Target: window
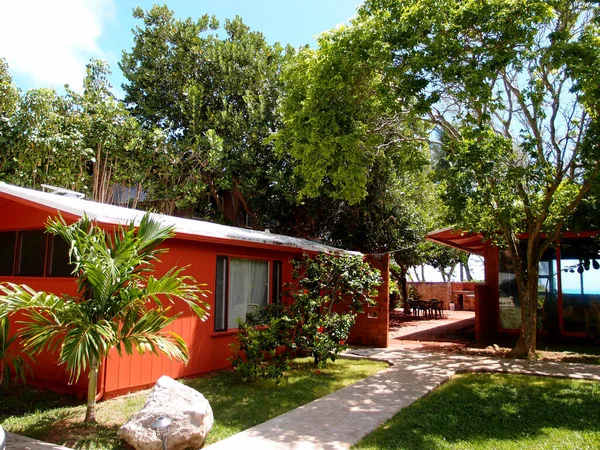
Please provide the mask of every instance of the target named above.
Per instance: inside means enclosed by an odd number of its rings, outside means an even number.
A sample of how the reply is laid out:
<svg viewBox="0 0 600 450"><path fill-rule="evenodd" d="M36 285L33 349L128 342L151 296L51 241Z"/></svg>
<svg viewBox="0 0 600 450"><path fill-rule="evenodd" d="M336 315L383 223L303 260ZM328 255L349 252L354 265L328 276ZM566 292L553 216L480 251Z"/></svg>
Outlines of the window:
<svg viewBox="0 0 600 450"><path fill-rule="evenodd" d="M53 277L69 277L73 276L73 265L70 264L69 259L69 252L70 248L68 243L61 237L53 235L49 235L48 238L49 241L48 246L48 261L47 265L46 276Z"/></svg>
<svg viewBox="0 0 600 450"><path fill-rule="evenodd" d="M281 288L275 286L281 284L281 261L273 261L273 277L269 274L270 261L226 257L217 255L215 293L215 331L224 331L238 328L237 319L244 320L247 313L266 307L269 302L269 294L273 294L273 301L277 301ZM271 280L274 280L274 284L270 290Z"/></svg>
<svg viewBox="0 0 600 450"><path fill-rule="evenodd" d="M16 238L16 232L0 232L0 275L9 276L13 275L14 267L15 252Z"/></svg>
<svg viewBox="0 0 600 450"><path fill-rule="evenodd" d="M273 261L272 280L273 280L272 285L272 302L279 305L281 298L282 276L282 261Z"/></svg>
<svg viewBox="0 0 600 450"><path fill-rule="evenodd" d="M19 256L16 276L33 276L40 277L44 275L44 270L46 250L46 236L43 230L30 230L26 231L22 231L18 233L19 251Z"/></svg>
<svg viewBox="0 0 600 450"><path fill-rule="evenodd" d="M596 335L600 333L600 278L598 272L600 268L600 246L596 239L565 239L561 244L561 257L560 268L562 303L563 324L565 332L578 333L584 333L590 335Z"/></svg>
<svg viewBox="0 0 600 450"><path fill-rule="evenodd" d="M59 277L72 277L72 267L69 263L68 245L62 238L47 234L42 230L25 230L23 231L8 231L0 232L0 276L17 276L40 277L46 276Z"/></svg>
<svg viewBox="0 0 600 450"><path fill-rule="evenodd" d="M538 330L558 327L558 299L556 269L556 252L554 248L548 248L544 253L538 267ZM507 250L499 250L499 300L500 328L505 329L519 329L521 325L521 308L516 279L514 274L512 261ZM526 254L526 241L521 241L521 248L522 254Z"/></svg>

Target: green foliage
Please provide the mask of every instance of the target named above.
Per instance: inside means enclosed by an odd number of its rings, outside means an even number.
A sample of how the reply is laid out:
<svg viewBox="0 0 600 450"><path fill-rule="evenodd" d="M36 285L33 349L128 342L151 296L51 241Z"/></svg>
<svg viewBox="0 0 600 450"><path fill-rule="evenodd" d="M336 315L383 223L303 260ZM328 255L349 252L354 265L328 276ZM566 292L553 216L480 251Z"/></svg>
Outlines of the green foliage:
<svg viewBox="0 0 600 450"><path fill-rule="evenodd" d="M15 184L39 189L41 184L50 184L79 191L96 201L107 202L122 201L114 196L119 185L141 191L142 183L148 193L152 191L153 170L160 172L160 163L165 163L156 154L157 141L162 141L155 130L143 130L135 119L128 114L123 103L114 98L107 78L110 73L108 65L103 61L91 60L87 67L83 92L78 92L66 87L66 95L60 96L56 91L48 89L35 89L22 94L13 86L5 62L0 66L0 93L3 97L0 105L0 179Z"/></svg>
<svg viewBox="0 0 600 450"><path fill-rule="evenodd" d="M350 28L358 40L360 49L364 42L387 50L373 55L371 62L385 81L382 93L397 103L403 123L419 122L434 126L435 133L419 136L433 143L435 151L443 151L443 164L438 166L444 200L450 205L458 227L470 231L480 232L497 244L508 247L515 271L522 306L522 338L518 347L518 354L532 356L535 346L535 299L528 294L535 291L538 262L545 249L555 241L573 211L590 190L600 171L600 148L594 138L599 109L596 97L597 77L591 75L600 60L597 2L561 0L551 2L490 0L484 2L452 0L440 2L436 0L367 0ZM526 254L522 254L517 241L521 233L529 234Z"/></svg>
<svg viewBox="0 0 600 450"><path fill-rule="evenodd" d="M272 151L272 144L267 140L280 121L276 108L280 93L279 71L286 56L280 44L269 45L262 34L251 30L237 17L224 23L225 38L221 39L214 32L220 27L216 18L205 15L197 20L179 19L165 6L155 6L147 11L137 8L133 15L144 23L134 29L134 46L129 52L124 52L120 66L128 82L124 87L125 99L135 117L146 127L159 127L166 135L164 163L160 165L159 182L154 186L158 197L168 199L171 204L170 213L175 206L192 208L199 214L223 220L225 195L231 194L236 210L235 225L246 225L242 222L243 212L257 220L253 210L280 189L278 185L280 165Z"/></svg>
<svg viewBox="0 0 600 450"><path fill-rule="evenodd" d="M58 351L58 362L65 365L71 376L71 381L76 381L84 371L89 371L91 400L95 397L96 388L94 375L111 348L116 348L119 354L132 354L134 349L139 353L163 354L187 363L188 351L185 342L174 332L163 330L180 315L170 313L171 306L164 306L165 301L171 303L176 299L183 300L199 318L205 319L207 306L198 296L206 296L192 277L181 275L183 269L173 268L158 278L151 274L160 254L169 250L158 246L172 235L172 230L146 214L136 228L133 222L126 227L119 226L111 234L85 216L70 226L61 218L48 220L47 230L70 244L70 260L74 267L79 298L43 292L37 292L27 286L4 282L0 287L0 318L19 311L25 317L17 335L23 339L23 348L34 353L45 351ZM93 404L90 411L93 417Z"/></svg>
<svg viewBox="0 0 600 450"><path fill-rule="evenodd" d="M429 226L431 198L435 193L427 170L429 163L427 143L407 138L426 134L429 127L421 122L411 124L400 120L393 97L383 95L387 84L375 62L387 50L372 39L368 28L356 25L351 27L342 27L320 36L318 49L304 49L284 66L282 76L285 95L281 103L283 125L275 136L276 150L287 160L292 160L296 195L301 199L300 210L318 220L318 234L333 244L366 252L385 252L413 246L422 238ZM301 219L301 213L289 220L293 223Z"/></svg>
<svg viewBox="0 0 600 450"><path fill-rule="evenodd" d="M24 357L16 353L14 353L17 339L17 335L10 335L10 324L7 317L0 317L0 388L5 388L9 387L11 379L11 374L13 374L13 380L18 381L25 382L27 372L31 370L29 365ZM25 353L26 357L29 354Z"/></svg>
<svg viewBox="0 0 600 450"><path fill-rule="evenodd" d="M248 314L245 321L238 320L238 332L236 336L237 342L231 346L234 353L232 360L234 369L241 374L243 380L253 382L260 378L274 380L278 385L282 379L287 379L291 359L290 350L292 348L294 323L289 317L281 314L277 305L271 305L266 310L255 313Z"/></svg>
<svg viewBox="0 0 600 450"><path fill-rule="evenodd" d="M238 344L233 345L233 364L245 379L254 381L259 378L267 378L279 381L286 376L291 357L296 354L311 354L318 368L324 367L329 360L334 361L339 353L347 348L347 340L358 313L362 312L365 305L374 304L374 300L370 297L374 288L381 283L379 272L373 269L358 256L337 256L320 254L314 257L305 255L302 261L295 261L294 281L288 288L289 302L273 306L257 313L248 315L245 323L239 323Z"/></svg>

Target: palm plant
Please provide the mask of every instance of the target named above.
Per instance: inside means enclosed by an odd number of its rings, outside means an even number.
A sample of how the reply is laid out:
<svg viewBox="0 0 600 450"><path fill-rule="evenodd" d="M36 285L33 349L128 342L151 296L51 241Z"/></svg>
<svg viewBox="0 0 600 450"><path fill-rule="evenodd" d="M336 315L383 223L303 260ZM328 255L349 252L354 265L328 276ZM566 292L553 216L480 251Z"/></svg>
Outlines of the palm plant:
<svg viewBox="0 0 600 450"><path fill-rule="evenodd" d="M24 348L36 354L46 350L59 352L58 362L66 365L72 381L76 381L84 371L88 371L88 384L86 422L95 420L95 409L98 367L113 347L120 354L132 354L134 349L141 353L163 354L186 363L189 357L187 346L181 337L163 329L177 318L179 314L170 314L171 307L162 303L182 299L200 319L205 320L208 305L198 297L206 295L192 277L181 275L183 268L173 268L161 277L157 278L150 274L160 254L169 250L158 246L173 234L172 228L163 226L147 213L136 228L132 222L126 227L119 226L110 234L85 216L70 226L62 217L48 220L47 231L66 240L70 245L70 258L77 284L78 297L35 291L27 286L4 283L0 286L0 317L20 311L24 314L23 324L18 333L23 339Z"/></svg>
<svg viewBox="0 0 600 450"><path fill-rule="evenodd" d="M2 317L0 320L0 387L9 387L11 376L11 372L14 372L14 380L25 381L26 372L30 370L30 368L26 360L21 356L12 352L11 348L17 339L16 335L10 336L10 324L7 317Z"/></svg>

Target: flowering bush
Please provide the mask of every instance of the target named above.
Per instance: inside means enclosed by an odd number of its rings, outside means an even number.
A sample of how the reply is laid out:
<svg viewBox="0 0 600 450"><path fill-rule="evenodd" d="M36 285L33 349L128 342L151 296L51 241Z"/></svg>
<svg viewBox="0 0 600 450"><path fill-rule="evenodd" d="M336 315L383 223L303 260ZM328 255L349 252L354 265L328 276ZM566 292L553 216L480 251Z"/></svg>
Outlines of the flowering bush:
<svg viewBox="0 0 600 450"><path fill-rule="evenodd" d="M234 348L233 364L245 380L255 380L259 378L269 378L279 382L289 369L289 361L294 354L301 353L312 355L318 368L324 367L329 360L334 361L339 353L347 348L347 340L358 313L363 312L364 306L375 303L371 297L375 287L381 283L379 271L370 267L360 256L335 256L322 254L312 258L304 254L302 261L294 261L293 282L286 286L286 293L291 301L278 305L273 305L265 310L247 316L246 321L239 324L238 343Z"/></svg>
<svg viewBox="0 0 600 450"><path fill-rule="evenodd" d="M371 305L375 303L371 296L375 287L381 283L379 271L370 267L360 256L335 256L320 254L313 258L305 255L301 261L294 261L293 282L287 286L287 293L293 299L288 308L292 316L299 319L300 325L295 332L295 343L298 349L313 356L316 365L322 367L330 360L335 360L336 355L347 348L347 340L352 326L355 322L357 313L363 312L365 305Z"/></svg>
<svg viewBox="0 0 600 450"><path fill-rule="evenodd" d="M248 314L245 322L238 320L237 343L231 345L235 354L232 359L232 365L241 375L245 381L254 381L260 378L273 379L277 384L285 377L290 367L289 344L295 324L286 316L279 315L277 305L272 305L271 307L253 314Z"/></svg>

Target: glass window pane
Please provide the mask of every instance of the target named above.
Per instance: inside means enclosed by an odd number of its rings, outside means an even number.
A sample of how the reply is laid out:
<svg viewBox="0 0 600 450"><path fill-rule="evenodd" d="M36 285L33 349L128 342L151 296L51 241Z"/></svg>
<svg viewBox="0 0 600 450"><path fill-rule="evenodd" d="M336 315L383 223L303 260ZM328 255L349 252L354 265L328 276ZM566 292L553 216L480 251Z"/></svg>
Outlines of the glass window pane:
<svg viewBox="0 0 600 450"><path fill-rule="evenodd" d="M599 244L593 239L571 239L564 241L561 245L561 284L563 303L563 319L564 331L569 332L591 334L600 334L600 267L598 255Z"/></svg>
<svg viewBox="0 0 600 450"><path fill-rule="evenodd" d="M519 299L516 279L513 270L513 265L508 251L499 250L499 299L500 321L500 327L504 329L519 329L521 325L521 316Z"/></svg>
<svg viewBox="0 0 600 450"><path fill-rule="evenodd" d="M227 328L225 326L226 308L227 266L227 257L221 256L217 256L216 273L214 317L214 325L215 331L223 331Z"/></svg>
<svg viewBox="0 0 600 450"><path fill-rule="evenodd" d="M273 261L273 265L272 288L272 302L275 304L279 304L281 299L282 277L282 261Z"/></svg>
<svg viewBox="0 0 600 450"><path fill-rule="evenodd" d="M44 272L46 245L46 236L43 230L32 230L28 231L23 231L19 232L19 238L20 254L17 275L22 276L43 276Z"/></svg>
<svg viewBox="0 0 600 450"><path fill-rule="evenodd" d="M9 276L13 275L14 262L15 254L16 232L0 232L0 275Z"/></svg>
<svg viewBox="0 0 600 450"><path fill-rule="evenodd" d="M228 328L238 328L237 319L245 320L246 314L266 307L268 302L269 284L269 263L266 261L230 258L229 285Z"/></svg>
<svg viewBox="0 0 600 450"><path fill-rule="evenodd" d="M70 263L69 254L70 246L62 237L51 235L49 238L49 263L47 267L47 276L60 277L73 277L73 267Z"/></svg>

